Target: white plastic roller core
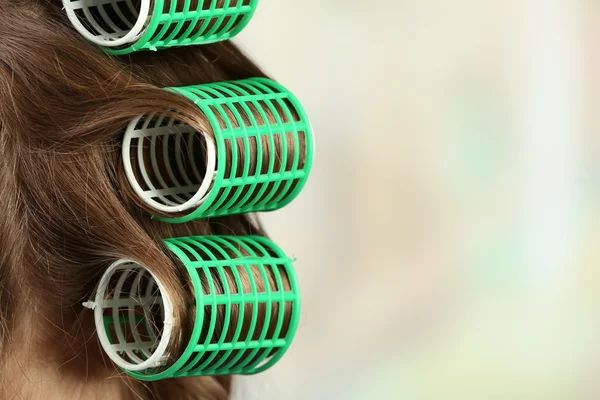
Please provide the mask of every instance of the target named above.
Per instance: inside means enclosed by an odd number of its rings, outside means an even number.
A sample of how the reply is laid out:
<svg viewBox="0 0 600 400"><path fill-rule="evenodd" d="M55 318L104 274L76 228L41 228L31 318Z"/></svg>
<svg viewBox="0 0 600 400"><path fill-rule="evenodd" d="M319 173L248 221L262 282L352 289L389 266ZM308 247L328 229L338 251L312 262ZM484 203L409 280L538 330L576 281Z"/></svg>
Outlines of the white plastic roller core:
<svg viewBox="0 0 600 400"><path fill-rule="evenodd" d="M102 346L109 358L121 368L132 371L141 371L164 365L167 358L166 351L171 339L173 326L173 309L171 301L159 279L145 267L134 261L121 259L112 264L103 275L97 290L94 302L83 303L86 307L94 309L97 333Z"/></svg>
<svg viewBox="0 0 600 400"><path fill-rule="evenodd" d="M63 5L69 19L79 33L83 35L87 40L99 45L109 47L116 47L133 43L143 34L150 12L150 0L63 0Z"/></svg>
<svg viewBox="0 0 600 400"><path fill-rule="evenodd" d="M131 187L139 198L153 209L169 213L181 212L195 208L202 204L210 192L215 174L217 161L216 146L212 137L172 118L156 114L136 118L128 126L123 137L122 154L125 173ZM204 170L197 168L201 161L204 165Z"/></svg>

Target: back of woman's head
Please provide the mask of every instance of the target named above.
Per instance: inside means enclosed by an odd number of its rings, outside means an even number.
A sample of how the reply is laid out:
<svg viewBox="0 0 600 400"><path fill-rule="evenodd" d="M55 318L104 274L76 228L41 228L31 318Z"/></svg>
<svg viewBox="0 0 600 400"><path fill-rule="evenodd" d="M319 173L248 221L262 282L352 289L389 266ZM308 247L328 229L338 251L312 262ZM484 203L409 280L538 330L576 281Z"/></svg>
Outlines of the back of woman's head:
<svg viewBox="0 0 600 400"><path fill-rule="evenodd" d="M209 130L206 119L189 100L160 88L265 76L231 42L139 53L118 57L110 56L78 35L64 14L60 0L0 1L0 185L0 356L1 398L99 398L228 399L229 377L207 377L166 380L143 384L120 372L103 354L96 336L93 315L80 304L92 296L100 278L110 263L118 259L136 260L153 273L164 285L172 300L174 319L183 327L191 324L187 309L189 295L183 285L181 269L162 243L163 238L199 235L264 235L257 221L246 214L207 219L181 224L165 224L152 219L128 186L122 170L120 148L124 127L138 116L162 111L199 130Z"/></svg>

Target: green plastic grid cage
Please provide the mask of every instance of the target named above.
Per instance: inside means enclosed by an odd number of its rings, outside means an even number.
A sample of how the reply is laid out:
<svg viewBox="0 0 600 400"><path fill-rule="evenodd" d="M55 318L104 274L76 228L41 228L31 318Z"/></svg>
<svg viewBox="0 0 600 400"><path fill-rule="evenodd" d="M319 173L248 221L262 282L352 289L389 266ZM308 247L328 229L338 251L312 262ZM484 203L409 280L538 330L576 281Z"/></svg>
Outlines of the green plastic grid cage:
<svg viewBox="0 0 600 400"><path fill-rule="evenodd" d="M128 374L140 380L156 380L180 377L259 373L273 366L284 354L289 347L297 329L300 313L298 283L291 261L278 246L266 238L258 236L202 236L166 239L165 243L185 268L193 291L194 326L183 352L179 357L169 356L169 347L173 333L173 319L171 302L160 281L142 265L133 261L118 260L105 272L96 293L95 300L84 305L94 310L99 339L107 355Z"/></svg>
<svg viewBox="0 0 600 400"><path fill-rule="evenodd" d="M156 50L178 46L207 44L232 38L243 30L251 19L256 9L258 0L63 0L63 5L72 24L88 40L103 47L108 53L120 55L142 50Z"/></svg>
<svg viewBox="0 0 600 400"><path fill-rule="evenodd" d="M278 83L266 78L253 78L245 80L166 89L185 96L195 103L210 123L214 136L206 132L200 132L172 117L159 113L141 116L130 123L124 134L122 152L124 168L129 184L141 201L148 205L155 215L165 222L179 223L197 219L244 213L276 210L290 203L300 192L306 183L313 163L314 141L312 129L304 109L294 95Z"/></svg>

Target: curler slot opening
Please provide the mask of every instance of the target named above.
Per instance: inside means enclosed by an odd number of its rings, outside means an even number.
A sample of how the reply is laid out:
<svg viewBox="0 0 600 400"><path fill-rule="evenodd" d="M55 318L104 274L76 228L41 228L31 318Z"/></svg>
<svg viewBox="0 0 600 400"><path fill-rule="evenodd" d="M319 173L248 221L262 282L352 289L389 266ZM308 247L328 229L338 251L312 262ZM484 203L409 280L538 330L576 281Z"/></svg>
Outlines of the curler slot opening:
<svg viewBox="0 0 600 400"><path fill-rule="evenodd" d="M63 0L63 5L71 22L80 34L90 41L101 46L114 47L135 43L144 32L150 12L150 0Z"/></svg>
<svg viewBox="0 0 600 400"><path fill-rule="evenodd" d="M98 335L102 346L111 360L120 367L132 371L148 370L159 367L165 362L167 347L171 337L173 322L173 312L170 300L159 280L143 266L132 261L120 260L109 267L102 278L96 294L95 316Z"/></svg>
<svg viewBox="0 0 600 400"><path fill-rule="evenodd" d="M180 212L197 207L202 203L211 191L216 167L216 147L213 139L176 119L154 114L140 117L130 123L126 130L123 141L123 160L126 175L130 185L140 200L155 210L170 213Z"/></svg>

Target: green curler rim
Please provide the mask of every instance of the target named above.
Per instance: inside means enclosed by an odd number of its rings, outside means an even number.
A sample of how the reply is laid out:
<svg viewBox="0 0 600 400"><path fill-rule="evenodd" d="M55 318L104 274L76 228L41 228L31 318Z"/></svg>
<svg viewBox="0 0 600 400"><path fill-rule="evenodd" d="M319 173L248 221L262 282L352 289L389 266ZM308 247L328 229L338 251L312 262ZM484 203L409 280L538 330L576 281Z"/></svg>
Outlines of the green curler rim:
<svg viewBox="0 0 600 400"><path fill-rule="evenodd" d="M134 0L63 0L63 4L69 18L77 30L87 39L103 47L108 54L122 55L145 50L157 50L180 46L208 44L233 38L245 28L251 19L256 9L258 0L178 0L138 0L137 5Z"/></svg>
<svg viewBox="0 0 600 400"><path fill-rule="evenodd" d="M259 373L271 367L280 360L289 347L297 329L300 313L300 307L298 283L291 261L278 246L268 239L260 236L200 236L166 239L165 243L187 271L194 290L195 308L195 322L188 343L183 352L172 365L163 368L154 367L143 370L132 370L122 367L123 362L117 362L126 373L137 379L148 381L184 377ZM105 284L97 295L95 305L98 327L104 330L109 344L103 343L106 352L115 362L112 346L124 346L110 334L115 309L122 310L118 304L111 309L104 308L99 298L104 299L108 292ZM119 324L132 327L119 328L122 332L128 329L137 335L136 326L145 322L143 318L131 325L129 313L119 320ZM142 358L138 363L157 356L151 350L142 356L139 348L136 354ZM223 317L222 331L217 335L217 313ZM119 299L125 278L116 277L119 282L117 291ZM291 306L288 324L284 322L286 305ZM286 289L283 283L282 273L288 277L290 285ZM136 352L135 344L127 343L129 353ZM244 278L249 284L250 289L241 290ZM264 319L258 318L259 306L263 307ZM168 303L162 310L161 317L171 307ZM260 279L265 289L260 292L257 287ZM272 274L275 282L269 283L268 271ZM247 316L248 312L253 313L249 325ZM161 346L155 336L156 344L152 349ZM133 298L124 298L125 302L131 303ZM227 279L227 272L236 284ZM103 316L106 310L110 311L109 316ZM163 367L167 357L162 357ZM103 281L111 280L103 277Z"/></svg>
<svg viewBox="0 0 600 400"><path fill-rule="evenodd" d="M184 96L193 101L206 117L215 137L194 130L188 126L152 116L143 116L129 124L123 140L123 162L129 183L139 198L153 209L159 220L172 223L182 223L197 219L245 213L277 210L289 204L303 189L312 167L314 154L314 141L312 128L304 109L295 96L280 84L267 78L253 78L244 80L165 89ZM207 175L187 173L179 157L181 144L194 139L193 134L198 139L202 134L207 142L202 145L207 151L190 150L195 158L208 151ZM166 167L171 179L163 179L158 159L167 160ZM149 171L148 158L152 157L153 171ZM150 156L143 154L143 148L151 148ZM251 165L249 154L256 159L256 165ZM156 144L158 136L162 137L162 147ZM281 152L271 151L278 144ZM172 171L180 171L178 179ZM190 135L186 141L183 135ZM226 168L229 161L232 168Z"/></svg>

